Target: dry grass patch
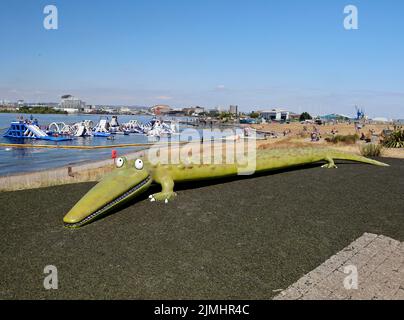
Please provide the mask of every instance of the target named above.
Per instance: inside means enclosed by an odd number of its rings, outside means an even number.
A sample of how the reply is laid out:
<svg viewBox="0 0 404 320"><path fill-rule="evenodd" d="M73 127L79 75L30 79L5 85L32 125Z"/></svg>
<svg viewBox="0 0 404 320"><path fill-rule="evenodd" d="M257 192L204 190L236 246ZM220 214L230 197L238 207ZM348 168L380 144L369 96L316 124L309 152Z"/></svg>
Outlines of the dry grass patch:
<svg viewBox="0 0 404 320"><path fill-rule="evenodd" d="M374 144L370 143L371 144L365 144L360 147L361 156L362 155L366 157L377 157L381 156L383 149L383 147L382 146L378 144Z"/></svg>

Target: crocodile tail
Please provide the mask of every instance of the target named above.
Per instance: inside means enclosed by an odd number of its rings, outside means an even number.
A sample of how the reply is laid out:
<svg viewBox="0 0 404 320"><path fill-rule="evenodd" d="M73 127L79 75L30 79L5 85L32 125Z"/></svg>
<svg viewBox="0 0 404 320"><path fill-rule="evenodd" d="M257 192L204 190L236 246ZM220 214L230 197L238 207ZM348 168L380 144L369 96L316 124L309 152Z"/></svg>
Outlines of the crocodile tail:
<svg viewBox="0 0 404 320"><path fill-rule="evenodd" d="M354 154L346 153L337 153L334 157L334 159L347 160L358 162L366 163L369 164L379 166L389 167L390 165L387 164L382 162L367 158L366 157Z"/></svg>

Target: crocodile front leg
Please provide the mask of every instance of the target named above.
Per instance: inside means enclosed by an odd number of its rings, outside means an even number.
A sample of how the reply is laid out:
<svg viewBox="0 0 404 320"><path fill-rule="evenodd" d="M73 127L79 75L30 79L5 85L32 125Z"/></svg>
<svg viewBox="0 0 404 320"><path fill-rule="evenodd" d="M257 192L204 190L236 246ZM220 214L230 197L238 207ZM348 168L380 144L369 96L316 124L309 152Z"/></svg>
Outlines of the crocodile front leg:
<svg viewBox="0 0 404 320"><path fill-rule="evenodd" d="M158 193L149 196L149 198L151 202L158 201L165 201L166 203L170 200L174 198L177 194L173 191L174 187L174 182L172 178L167 176L159 180L162 187L162 191Z"/></svg>
<svg viewBox="0 0 404 320"><path fill-rule="evenodd" d="M327 164L323 165L322 168L338 168L335 164L333 159L331 157L327 157L323 160L327 161Z"/></svg>

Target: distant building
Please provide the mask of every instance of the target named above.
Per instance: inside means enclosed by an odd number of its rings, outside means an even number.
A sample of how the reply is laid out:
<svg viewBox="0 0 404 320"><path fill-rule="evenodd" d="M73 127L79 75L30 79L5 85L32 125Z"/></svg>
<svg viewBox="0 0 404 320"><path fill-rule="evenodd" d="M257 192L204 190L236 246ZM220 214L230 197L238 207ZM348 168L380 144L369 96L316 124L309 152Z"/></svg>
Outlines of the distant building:
<svg viewBox="0 0 404 320"><path fill-rule="evenodd" d="M329 114L321 116L320 119L326 121L338 121L349 120L352 118L346 115L341 114L337 114L333 113L334 114Z"/></svg>
<svg viewBox="0 0 404 320"><path fill-rule="evenodd" d="M98 111L96 106L94 105L86 105L84 109L84 113L96 113Z"/></svg>
<svg viewBox="0 0 404 320"><path fill-rule="evenodd" d="M164 114L170 112L171 110L170 106L166 105L156 105L151 108L151 112L156 115L159 115Z"/></svg>
<svg viewBox="0 0 404 320"><path fill-rule="evenodd" d="M203 107L195 106L196 107L184 108L182 109L183 113L187 115L193 116L197 116L205 112L205 109Z"/></svg>
<svg viewBox="0 0 404 320"><path fill-rule="evenodd" d="M3 111L14 111L19 109L16 106L9 104L2 103L0 100L0 110Z"/></svg>
<svg viewBox="0 0 404 320"><path fill-rule="evenodd" d="M7 100L0 100L0 105L4 107L12 107L16 105Z"/></svg>
<svg viewBox="0 0 404 320"><path fill-rule="evenodd" d="M133 113L132 109L128 107L124 107L124 106L120 108L120 113L125 114L129 114L129 115Z"/></svg>
<svg viewBox="0 0 404 320"><path fill-rule="evenodd" d="M239 122L241 123L239 124L257 124L259 123L259 119L244 117L242 118L241 118Z"/></svg>
<svg viewBox="0 0 404 320"><path fill-rule="evenodd" d="M220 115L220 110L217 108L213 109L208 110L208 112L207 112L210 117L216 117Z"/></svg>
<svg viewBox="0 0 404 320"><path fill-rule="evenodd" d="M23 106L31 108L36 108L40 107L45 108L57 108L59 104L55 103L47 102L32 102L28 103L25 103L21 106Z"/></svg>
<svg viewBox="0 0 404 320"><path fill-rule="evenodd" d="M271 109L273 110L269 110L261 111L259 113L261 118L271 121L278 121L280 122L285 121L289 121L290 119L290 114L292 114L288 111L280 109Z"/></svg>
<svg viewBox="0 0 404 320"><path fill-rule="evenodd" d="M83 101L71 95L64 95L61 97L61 101L59 105L59 109L66 112L70 113L74 113L83 112L86 107L86 103Z"/></svg>
<svg viewBox="0 0 404 320"><path fill-rule="evenodd" d="M185 114L185 113L183 109L180 109L176 108L178 109L173 109L171 110L167 113L166 114L173 117L178 116L178 117L186 115Z"/></svg>
<svg viewBox="0 0 404 320"><path fill-rule="evenodd" d="M388 119L384 117L374 117L376 118L372 118L373 123L374 122L385 123L390 122L389 119Z"/></svg>
<svg viewBox="0 0 404 320"><path fill-rule="evenodd" d="M105 106L107 107L103 107L102 110L107 113L110 114L114 114L118 113L118 109L111 106L112 107Z"/></svg>
<svg viewBox="0 0 404 320"><path fill-rule="evenodd" d="M234 115L238 115L238 106L236 105L230 105L229 112L230 114Z"/></svg>
<svg viewBox="0 0 404 320"><path fill-rule="evenodd" d="M194 113L197 115L201 114L205 112L205 108L204 107L196 106L194 109Z"/></svg>

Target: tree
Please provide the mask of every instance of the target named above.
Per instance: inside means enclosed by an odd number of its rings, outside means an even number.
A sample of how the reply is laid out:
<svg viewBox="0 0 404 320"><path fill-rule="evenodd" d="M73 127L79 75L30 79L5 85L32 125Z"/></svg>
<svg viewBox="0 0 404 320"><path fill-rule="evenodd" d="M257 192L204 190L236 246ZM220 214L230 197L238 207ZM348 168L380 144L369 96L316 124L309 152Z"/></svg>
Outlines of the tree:
<svg viewBox="0 0 404 320"><path fill-rule="evenodd" d="M252 111L249 116L254 119L259 118L260 114L258 112Z"/></svg>
<svg viewBox="0 0 404 320"><path fill-rule="evenodd" d="M310 120L312 119L312 116L307 112L303 112L300 116L299 120L301 121Z"/></svg>
<svg viewBox="0 0 404 320"><path fill-rule="evenodd" d="M221 120L222 119L226 119L226 120L230 118L232 118L232 114L229 112L221 112L219 116Z"/></svg>

